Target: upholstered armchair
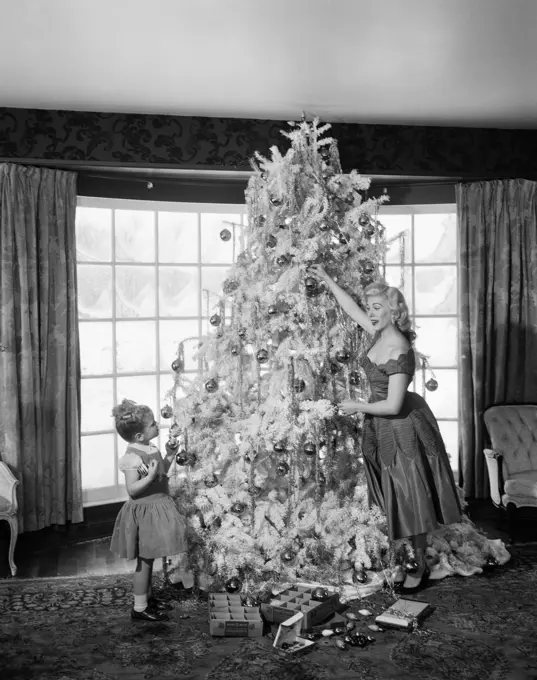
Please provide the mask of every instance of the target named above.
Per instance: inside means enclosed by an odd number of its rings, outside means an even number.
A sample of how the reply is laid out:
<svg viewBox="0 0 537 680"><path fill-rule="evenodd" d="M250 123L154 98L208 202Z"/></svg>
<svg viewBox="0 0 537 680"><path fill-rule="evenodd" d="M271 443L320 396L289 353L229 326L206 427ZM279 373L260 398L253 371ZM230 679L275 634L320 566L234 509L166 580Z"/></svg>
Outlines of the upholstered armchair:
<svg viewBox="0 0 537 680"><path fill-rule="evenodd" d="M537 508L537 405L499 405L490 407L484 412L484 421L490 436L492 449L484 449L489 476L492 500L495 507L507 509L509 520L509 531L512 537L513 527L513 517L516 508L532 506Z"/></svg>
<svg viewBox="0 0 537 680"><path fill-rule="evenodd" d="M17 503L16 488L19 482L4 463L0 462L0 520L6 520L10 527L10 540L8 556L9 564L12 576L16 575L17 569L14 560L14 553L18 535Z"/></svg>

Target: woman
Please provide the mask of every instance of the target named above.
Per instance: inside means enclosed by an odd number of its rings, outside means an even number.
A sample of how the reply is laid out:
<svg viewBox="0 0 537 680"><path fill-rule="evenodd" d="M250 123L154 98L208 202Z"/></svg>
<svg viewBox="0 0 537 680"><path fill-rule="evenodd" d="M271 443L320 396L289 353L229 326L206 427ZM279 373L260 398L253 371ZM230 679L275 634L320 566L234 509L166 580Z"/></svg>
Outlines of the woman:
<svg viewBox="0 0 537 680"><path fill-rule="evenodd" d="M369 492L370 502L379 506L386 514L389 538L393 540L409 537L413 545L418 569L406 574L402 592L415 592L426 580L429 574L425 561L426 534L438 528L440 524L449 524L461 521L462 510L450 464L436 419L424 399L408 389L415 373L415 357L411 345L414 335L411 330L407 305L400 291L381 282L374 283L365 290L366 310L361 309L348 294L331 279L320 265L315 265L310 270L317 278L325 282L343 310L375 339L366 356L361 359L361 364L370 382L371 398L369 403L347 400L339 404L340 411L346 415L365 413L362 448Z"/></svg>

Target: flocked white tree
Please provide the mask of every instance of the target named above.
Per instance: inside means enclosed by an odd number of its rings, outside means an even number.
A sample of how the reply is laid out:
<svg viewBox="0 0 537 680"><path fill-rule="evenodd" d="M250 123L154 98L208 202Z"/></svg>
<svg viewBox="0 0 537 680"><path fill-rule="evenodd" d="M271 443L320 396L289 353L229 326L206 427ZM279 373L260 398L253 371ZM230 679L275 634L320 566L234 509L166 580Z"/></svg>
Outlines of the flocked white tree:
<svg viewBox="0 0 537 680"><path fill-rule="evenodd" d="M230 271L209 321L213 328L199 349L200 371L193 385L184 376L184 342L180 342L173 368L176 376L163 414L173 418L167 449L177 450L177 462L187 472L178 480L177 497L189 519L192 568L205 571L230 590L245 589L260 582L310 580L339 585L366 582L368 569L379 570L395 557L386 535L384 517L378 508L369 508L360 455L361 418L338 417L335 403L343 398L367 398L367 387L358 361L370 340L339 309L332 295L308 273L308 266L320 262L360 302L364 288L380 276L387 246L377 214L383 198L366 200L370 179L353 172L342 174L336 142L326 134L330 126L304 120L283 133L291 142L284 156L273 146L269 159L256 154L246 196L248 215L244 247ZM458 543L468 543L468 532L475 534L471 550L476 566L490 550L485 540L467 524ZM438 538L434 554L455 556L447 538ZM233 224L219 235L225 241L235 237Z"/></svg>

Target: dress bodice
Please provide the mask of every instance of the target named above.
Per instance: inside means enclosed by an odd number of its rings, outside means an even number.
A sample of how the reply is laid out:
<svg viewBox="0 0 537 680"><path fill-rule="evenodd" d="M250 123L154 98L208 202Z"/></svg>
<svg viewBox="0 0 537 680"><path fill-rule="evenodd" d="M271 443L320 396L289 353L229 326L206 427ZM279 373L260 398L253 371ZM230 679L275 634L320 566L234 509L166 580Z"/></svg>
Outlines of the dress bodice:
<svg viewBox="0 0 537 680"><path fill-rule="evenodd" d="M397 359L393 359L381 364L376 364L366 355L362 358L361 363L369 381L371 390L371 401L374 402L386 399L388 394L389 377L394 374L403 373L408 376L408 384L411 384L415 371L415 358L413 349L409 349L406 353L401 353Z"/></svg>

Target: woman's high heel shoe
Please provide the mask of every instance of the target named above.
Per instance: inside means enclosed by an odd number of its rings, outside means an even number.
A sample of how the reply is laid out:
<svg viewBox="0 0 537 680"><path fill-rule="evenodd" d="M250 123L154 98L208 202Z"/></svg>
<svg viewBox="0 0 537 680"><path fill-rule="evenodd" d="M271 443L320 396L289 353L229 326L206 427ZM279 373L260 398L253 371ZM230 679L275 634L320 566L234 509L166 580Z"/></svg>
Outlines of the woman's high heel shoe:
<svg viewBox="0 0 537 680"><path fill-rule="evenodd" d="M430 576L430 569L426 566L421 577L420 581L415 586L409 587L405 587L403 582L401 587L396 591L402 595L406 595L415 593L421 590L427 586L428 580Z"/></svg>

